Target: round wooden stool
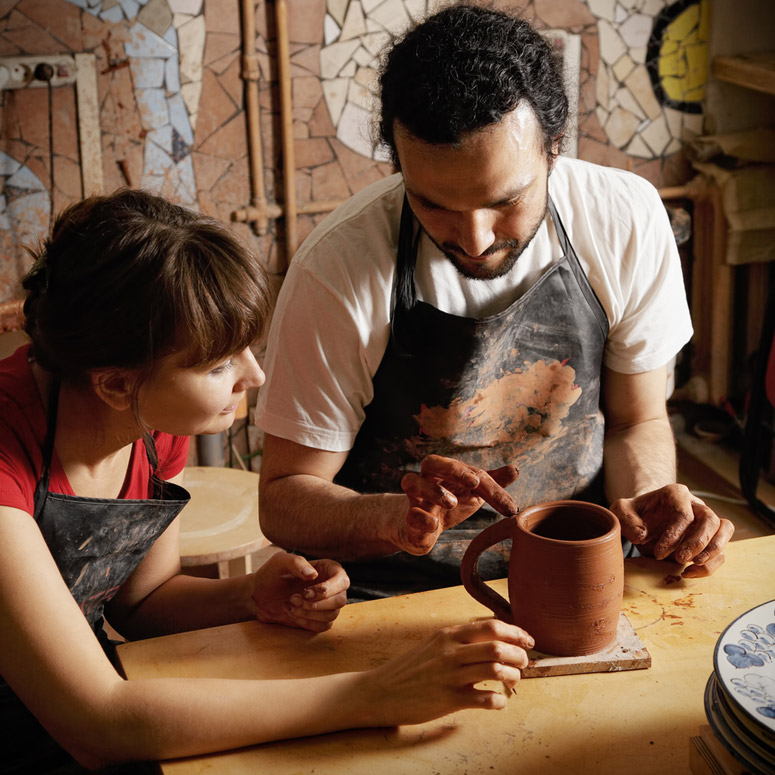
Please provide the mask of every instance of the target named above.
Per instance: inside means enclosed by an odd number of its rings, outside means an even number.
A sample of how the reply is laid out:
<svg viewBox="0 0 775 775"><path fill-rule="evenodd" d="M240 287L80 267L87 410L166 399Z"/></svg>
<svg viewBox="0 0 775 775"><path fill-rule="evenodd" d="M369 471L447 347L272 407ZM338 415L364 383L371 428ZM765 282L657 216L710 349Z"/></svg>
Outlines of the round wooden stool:
<svg viewBox="0 0 775 775"><path fill-rule="evenodd" d="M258 474L238 469L215 467L188 467L184 469L183 485L191 494L191 500L181 512L180 543L181 564L184 568L217 564L219 578L230 576L230 561L233 561L234 575L252 572L251 554L270 544L261 532L258 519Z"/></svg>

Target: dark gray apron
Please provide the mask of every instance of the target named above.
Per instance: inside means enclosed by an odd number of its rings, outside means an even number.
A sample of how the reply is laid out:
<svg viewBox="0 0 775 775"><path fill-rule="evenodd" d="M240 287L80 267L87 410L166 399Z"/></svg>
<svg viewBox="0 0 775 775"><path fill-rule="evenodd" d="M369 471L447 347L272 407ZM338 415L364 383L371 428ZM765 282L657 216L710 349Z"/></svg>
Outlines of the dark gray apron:
<svg viewBox="0 0 775 775"><path fill-rule="evenodd" d="M189 492L176 484L162 481L156 476L157 460L154 442L150 434L144 438L146 453L152 473L153 497L148 499L104 499L73 496L49 492L50 469L53 452L58 406L58 384L52 391L49 403L47 436L44 443L42 468L34 499L34 517L67 585L106 651L111 656L112 646L103 629L103 608L137 567L156 540L173 521L190 499ZM0 678L0 727L6 740L0 748L1 771L10 773L51 772L81 771L66 752L57 745L5 683Z"/></svg>
<svg viewBox="0 0 775 775"><path fill-rule="evenodd" d="M417 299L414 275L419 234L406 199L402 211L395 287L391 304L391 339L374 378L374 396L353 446L335 482L360 492L400 492L400 480L406 471L419 471L422 459L431 453L456 458L487 470L513 462L521 473L509 490L521 508L554 499L571 498L598 500L602 498L603 416L600 407L600 381L608 324L606 315L587 279L550 198L548 204L563 254L526 293L501 313L481 319L453 316ZM443 532L431 554L418 558L402 552L380 560L345 565L353 580L349 599L366 599L458 584L460 561L470 539L497 516L482 508L459 527ZM508 553L498 548L480 561L482 578L505 577Z"/></svg>

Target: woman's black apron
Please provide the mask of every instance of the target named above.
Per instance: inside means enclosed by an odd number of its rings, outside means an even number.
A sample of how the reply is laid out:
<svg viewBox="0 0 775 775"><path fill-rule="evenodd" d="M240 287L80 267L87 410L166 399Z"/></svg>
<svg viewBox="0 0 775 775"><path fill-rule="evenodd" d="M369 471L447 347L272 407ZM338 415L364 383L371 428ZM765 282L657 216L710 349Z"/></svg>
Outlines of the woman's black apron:
<svg viewBox="0 0 775 775"><path fill-rule="evenodd" d="M153 497L146 499L106 499L81 497L49 492L50 467L53 453L58 405L58 386L54 387L49 403L47 433L43 448L43 463L34 498L34 517L68 587L110 658L113 647L103 629L103 609L140 563L156 540L173 521L190 499L189 492L174 483L163 482L156 476L157 460L154 442L149 434L143 439L152 477ZM0 726L11 733L0 751L3 772L14 773L79 771L71 758L53 740L0 678Z"/></svg>
<svg viewBox="0 0 775 775"><path fill-rule="evenodd" d="M548 207L563 253L530 289L503 312L479 320L448 314L417 298L414 276L419 237L411 210L405 199L401 218L396 281L391 302L391 334L386 352L374 377L374 398L365 410L365 421L335 482L360 492L400 492L400 481L406 471L419 471L422 459L431 453L456 458L488 470L510 463L516 464L521 474L509 490L521 508L554 499L570 498L598 500L602 497L603 417L600 407L600 381L608 324L606 315L588 281L550 198ZM418 558L402 552L380 560L345 564L352 581L350 599L366 599L458 584L460 561L470 539L497 516L482 508L464 523L441 534L431 553ZM501 548L483 556L479 567L483 578L504 577L507 569L507 553Z"/></svg>

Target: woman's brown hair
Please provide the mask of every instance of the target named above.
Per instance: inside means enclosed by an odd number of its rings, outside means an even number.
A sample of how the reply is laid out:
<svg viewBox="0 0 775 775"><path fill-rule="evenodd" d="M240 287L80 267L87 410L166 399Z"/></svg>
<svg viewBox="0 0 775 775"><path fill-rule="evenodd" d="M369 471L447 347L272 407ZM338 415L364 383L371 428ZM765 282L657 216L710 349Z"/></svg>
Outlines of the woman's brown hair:
<svg viewBox="0 0 775 775"><path fill-rule="evenodd" d="M65 381L80 382L90 370L113 367L137 370L140 382L150 374L158 359L179 350L185 352L187 366L213 364L247 347L259 337L270 315L271 293L266 273L258 260L225 224L141 190L122 190L110 195L92 197L71 206L56 219L50 237L35 254L36 262L22 284L29 293L24 304L25 329L32 341L34 355L39 364Z"/></svg>

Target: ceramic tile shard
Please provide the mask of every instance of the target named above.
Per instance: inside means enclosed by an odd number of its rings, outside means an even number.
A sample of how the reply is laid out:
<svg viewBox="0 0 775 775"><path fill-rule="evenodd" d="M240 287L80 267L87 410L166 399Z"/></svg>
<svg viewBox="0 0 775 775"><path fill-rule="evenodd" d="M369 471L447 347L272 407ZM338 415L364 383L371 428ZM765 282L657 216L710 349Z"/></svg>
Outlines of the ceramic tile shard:
<svg viewBox="0 0 775 775"><path fill-rule="evenodd" d="M611 66L627 52L627 47L622 39L613 25L606 20L599 20L598 25L600 52L601 59Z"/></svg>
<svg viewBox="0 0 775 775"><path fill-rule="evenodd" d="M168 92L178 92L180 89L180 85L179 68L178 63L173 57L165 61L165 85Z"/></svg>
<svg viewBox="0 0 775 775"><path fill-rule="evenodd" d="M652 150L654 156L661 156L672 138L664 115L660 115L649 124L645 129L640 132L640 136L643 140Z"/></svg>
<svg viewBox="0 0 775 775"><path fill-rule="evenodd" d="M361 4L358 0L351 0L347 12L344 22L341 27L341 31L340 40L344 41L359 37L366 32L365 20Z"/></svg>
<svg viewBox="0 0 775 775"><path fill-rule="evenodd" d="M338 78L330 80L323 80L322 85L323 93L331 120L335 127L338 123L341 115L347 98L348 82L348 78Z"/></svg>
<svg viewBox="0 0 775 775"><path fill-rule="evenodd" d="M625 84L630 90L649 118L653 120L661 115L662 109L653 93L653 89L650 78L647 72L646 67L641 65L636 68L625 81Z"/></svg>
<svg viewBox="0 0 775 775"><path fill-rule="evenodd" d="M646 159L652 159L654 155L653 150L642 140L640 136L636 134L626 148L626 152L630 155Z"/></svg>
<svg viewBox="0 0 775 775"><path fill-rule="evenodd" d="M341 31L339 26L332 16L330 14L326 14L324 21L324 44L327 46L336 41L339 37Z"/></svg>
<svg viewBox="0 0 775 775"><path fill-rule="evenodd" d="M0 151L0 176L10 176L20 168L21 164L16 160L3 151Z"/></svg>
<svg viewBox="0 0 775 775"><path fill-rule="evenodd" d="M102 11L98 15L100 19L107 22L116 24L122 21L124 17L123 11L121 6L117 5Z"/></svg>
<svg viewBox="0 0 775 775"><path fill-rule="evenodd" d="M622 23L619 28L619 33L629 48L647 46L653 29L653 18L644 14L633 14Z"/></svg>
<svg viewBox="0 0 775 775"><path fill-rule="evenodd" d="M332 79L337 77L342 69L347 63L360 44L359 40L341 41L322 48L320 53L321 71L322 78L327 79Z"/></svg>
<svg viewBox="0 0 775 775"><path fill-rule="evenodd" d="M138 89L136 92L136 98L138 109L143 127L147 129L153 129L161 126L169 122L169 112L163 89Z"/></svg>
<svg viewBox="0 0 775 775"><path fill-rule="evenodd" d="M193 134L190 125L185 103L181 94L173 94L167 100L169 110L170 122L173 128L184 141L189 145L193 144L194 140Z"/></svg>
<svg viewBox="0 0 775 775"><path fill-rule="evenodd" d="M401 0L385 0L371 12L369 18L376 22L383 28L393 35L399 35L411 25L411 19L404 6Z"/></svg>
<svg viewBox="0 0 775 775"><path fill-rule="evenodd" d="M160 36L163 36L172 24L172 12L167 0L149 0L142 8L137 15L138 20L148 28Z"/></svg>
<svg viewBox="0 0 775 775"><path fill-rule="evenodd" d="M639 118L629 111L621 107L616 107L610 115L604 127L607 135L613 144L618 148L622 148L628 144L635 133L640 122Z"/></svg>
<svg viewBox="0 0 775 775"><path fill-rule="evenodd" d="M613 65L612 71L619 82L624 82L635 67L635 63L627 52Z"/></svg>
<svg viewBox="0 0 775 775"><path fill-rule="evenodd" d="M363 155L370 158L373 152L372 142L368 135L369 117L368 109L348 101L345 105L337 125L337 138L350 148Z"/></svg>
<svg viewBox="0 0 775 775"><path fill-rule="evenodd" d="M341 27L344 22L347 10L349 0L328 0L328 12L336 23ZM364 7L366 4L367 0L364 0Z"/></svg>
<svg viewBox="0 0 775 775"><path fill-rule="evenodd" d="M146 136L146 140L154 143L164 150L167 153L171 155L173 151L172 138L172 127L169 123L148 132Z"/></svg>
<svg viewBox="0 0 775 775"><path fill-rule="evenodd" d="M125 44L126 54L131 57L159 57L167 59L178 54L177 50L161 37L146 27L141 22L137 22L129 28L129 39Z"/></svg>
<svg viewBox="0 0 775 775"><path fill-rule="evenodd" d="M200 14L202 10L204 0L168 0L170 9L174 13L181 13L194 16Z"/></svg>
<svg viewBox="0 0 775 775"><path fill-rule="evenodd" d="M129 20L135 19L141 7L139 3L134 0L119 0L119 2L126 18Z"/></svg>
<svg viewBox="0 0 775 775"><path fill-rule="evenodd" d="M129 61L133 81L135 88L157 88L162 86L164 79L165 64L174 60L166 60L158 58L131 58Z"/></svg>
<svg viewBox="0 0 775 775"><path fill-rule="evenodd" d="M616 0L587 0L590 11L597 17L609 21L613 21L615 13Z"/></svg>
<svg viewBox="0 0 775 775"><path fill-rule="evenodd" d="M616 93L614 97L615 102L638 117L641 121L647 118L646 115L640 105L631 93L629 89L625 88L620 88Z"/></svg>
<svg viewBox="0 0 775 775"><path fill-rule="evenodd" d="M180 74L181 82L185 83L199 81L202 77L202 63L206 33L204 16L198 16L188 22L179 29Z"/></svg>

